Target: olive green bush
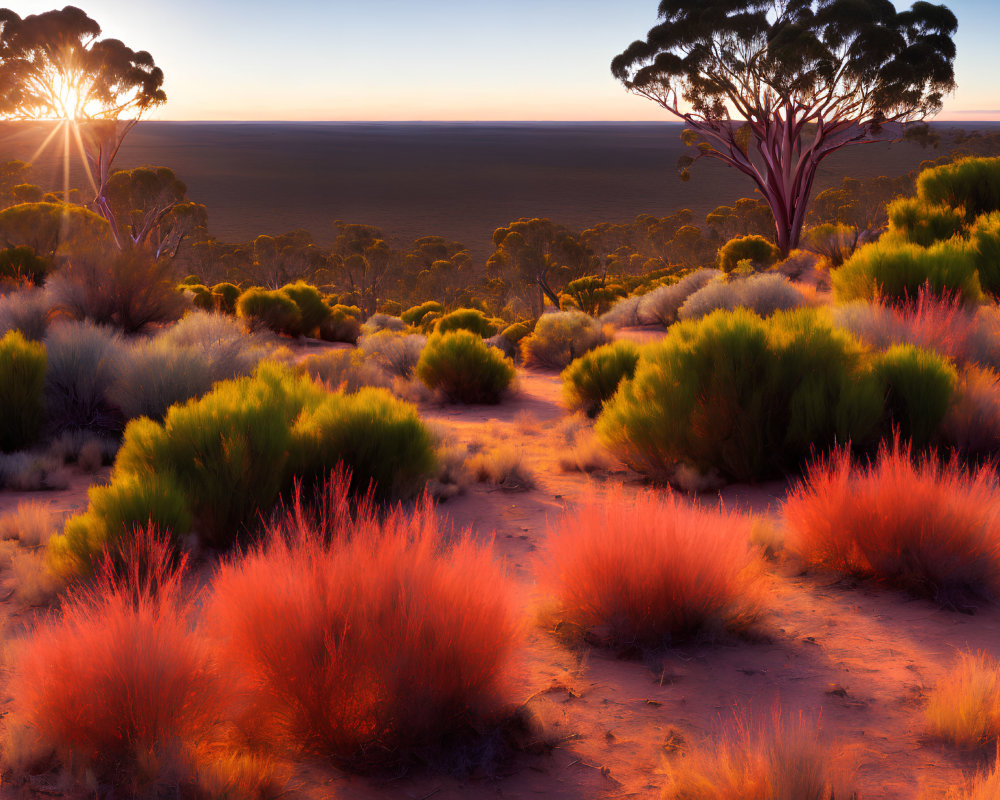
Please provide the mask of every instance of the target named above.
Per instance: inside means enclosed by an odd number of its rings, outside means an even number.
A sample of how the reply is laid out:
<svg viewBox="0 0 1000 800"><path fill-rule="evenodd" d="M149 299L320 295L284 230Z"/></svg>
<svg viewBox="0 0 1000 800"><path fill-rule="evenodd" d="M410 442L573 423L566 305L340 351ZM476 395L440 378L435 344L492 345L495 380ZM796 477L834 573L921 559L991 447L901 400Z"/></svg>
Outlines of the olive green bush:
<svg viewBox="0 0 1000 800"><path fill-rule="evenodd" d="M982 302L983 294L975 263L964 243L960 241L937 242L926 249L910 243L879 241L862 247L841 267L832 273L832 285L837 302L880 299L892 303L915 301L921 288L925 288L938 297L955 296L968 305Z"/></svg>
<svg viewBox="0 0 1000 800"><path fill-rule="evenodd" d="M268 329L276 333L296 336L300 334L302 329L302 315L298 305L289 296L282 292L256 287L247 290L241 294L237 303L237 316L244 321L251 330Z"/></svg>
<svg viewBox="0 0 1000 800"><path fill-rule="evenodd" d="M292 284L288 284L281 288L280 292L293 301L299 310L299 329L302 334L309 336L316 334L320 326L331 314L331 308L327 305L318 289L301 280Z"/></svg>
<svg viewBox="0 0 1000 800"><path fill-rule="evenodd" d="M662 342L646 348L632 379L624 381L598 417L596 432L605 445L628 465L656 479L671 480L680 465L705 475L714 474L731 480L749 481L796 471L817 447L820 451L847 440L859 447L872 441L883 418L883 389L866 364L865 350L849 334L835 327L829 315L812 309L779 312L766 320L742 308L732 312L718 311L696 321L677 323Z"/></svg>
<svg viewBox="0 0 1000 800"><path fill-rule="evenodd" d="M330 308L330 314L319 324L319 337L325 341L355 344L361 333L360 311L354 307L336 304Z"/></svg>
<svg viewBox="0 0 1000 800"><path fill-rule="evenodd" d="M446 333L436 333L429 338L422 352L415 370L416 377L431 390L438 392L450 402L495 404L499 402L515 377L515 370L512 363L495 348L488 346L477 333L469 330L453 330Z"/></svg>
<svg viewBox="0 0 1000 800"><path fill-rule="evenodd" d="M749 235L731 239L719 249L717 256L719 269L727 273L732 271L740 261L749 260L755 270L763 270L775 264L780 256L780 252L776 245L759 235Z"/></svg>
<svg viewBox="0 0 1000 800"><path fill-rule="evenodd" d="M416 327L423 327L422 323L425 316L430 313L442 314L446 308L439 302L430 300L404 311L400 316L401 319L405 324Z"/></svg>
<svg viewBox="0 0 1000 800"><path fill-rule="evenodd" d="M618 341L597 348L574 360L561 374L563 396L567 406L574 410L581 410L593 418L614 394L622 380L633 377L640 355L639 347L630 341Z"/></svg>
<svg viewBox="0 0 1000 800"><path fill-rule="evenodd" d="M460 308L443 315L437 319L434 328L436 333L445 333L458 330L465 330L473 332L483 338L489 338L497 333L498 325L484 313L478 309Z"/></svg>
<svg viewBox="0 0 1000 800"><path fill-rule="evenodd" d="M966 158L952 163L924 170L919 176L917 182L918 197L928 203L964 209L967 222L971 222L982 214L1000 210L1000 158Z"/></svg>
<svg viewBox="0 0 1000 800"><path fill-rule="evenodd" d="M902 197L895 200L886 207L890 225L886 236L923 247L927 247L937 242L947 240L962 232L965 220L963 211L946 205L930 205L917 197Z"/></svg>
<svg viewBox="0 0 1000 800"><path fill-rule="evenodd" d="M224 549L243 540L259 518L298 477L308 488L341 463L352 470L352 483L362 492L372 483L378 500L415 494L435 465L433 441L413 406L396 399L383 389L365 389L355 394L331 393L315 381L276 364L264 363L252 376L219 383L204 397L171 407L162 424L145 417L130 421L113 468L111 484L92 497L88 511L69 520L51 550L52 566L64 574L87 574L92 560L106 544L113 547L132 521L152 522L177 537L191 527L203 544Z"/></svg>
<svg viewBox="0 0 1000 800"><path fill-rule="evenodd" d="M43 419L43 394L47 362L45 345L27 340L19 331L10 331L0 339L0 452L10 452L30 446L38 437Z"/></svg>
<svg viewBox="0 0 1000 800"><path fill-rule="evenodd" d="M886 424L918 448L925 447L938 431L950 404L958 379L957 371L947 358L935 352L906 344L899 344L874 355L872 359L873 373L884 386L886 401Z"/></svg>

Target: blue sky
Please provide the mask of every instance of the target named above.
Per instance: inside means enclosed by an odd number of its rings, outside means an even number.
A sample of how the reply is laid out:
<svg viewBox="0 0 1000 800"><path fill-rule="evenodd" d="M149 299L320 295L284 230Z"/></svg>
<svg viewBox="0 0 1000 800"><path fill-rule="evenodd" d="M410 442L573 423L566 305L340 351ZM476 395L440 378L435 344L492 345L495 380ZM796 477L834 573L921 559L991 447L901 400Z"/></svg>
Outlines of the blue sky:
<svg viewBox="0 0 1000 800"><path fill-rule="evenodd" d="M655 23L656 0L509 0L501 4L474 0L305 0L225 2L221 0L172 0L154 3L143 0L74 0L106 31L136 49L148 49L165 72L169 102L154 115L160 119L288 120L656 120L669 116L649 101L628 95L609 73L609 60ZM1000 119L1000 66L995 39L1000 28L1000 0L944 0L959 19L957 74L959 89L947 101L941 119L971 120ZM10 4L20 14L36 13L64 4L50 1Z"/></svg>

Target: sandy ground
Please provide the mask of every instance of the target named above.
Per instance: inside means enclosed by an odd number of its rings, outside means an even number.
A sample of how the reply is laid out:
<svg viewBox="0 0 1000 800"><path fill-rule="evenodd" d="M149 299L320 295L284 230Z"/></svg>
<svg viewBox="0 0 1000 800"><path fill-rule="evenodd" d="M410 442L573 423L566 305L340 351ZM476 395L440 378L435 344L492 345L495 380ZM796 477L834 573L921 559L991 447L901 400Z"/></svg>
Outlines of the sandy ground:
<svg viewBox="0 0 1000 800"><path fill-rule="evenodd" d="M423 773L374 777L349 776L322 765L305 765L294 775L288 797L388 800L446 800L483 797L536 798L656 797L663 781L665 758L679 758L676 748L709 742L736 712L768 714L775 706L818 722L836 752L849 755L863 799L910 800L922 789L948 787L983 764L986 753L963 753L924 737L922 711L926 694L966 647L1000 656L1000 608L982 608L974 616L950 612L890 590L820 574L801 574L791 563L770 563L763 635L753 641L729 640L687 645L629 660L599 649L567 645L537 624L529 629L526 651L518 668L521 694L554 747L549 753L517 755L494 773L455 778ZM422 405L421 414L446 428L458 442L508 440L520 446L537 479L534 490L509 492L479 484L441 505L441 512L479 536L490 537L524 591L525 605L533 603L532 558L545 541L547 526L579 499L618 483L628 492L647 490L637 476L622 470L589 475L559 469L560 438L555 429L565 416L557 373L523 370L516 394L497 407ZM732 486L699 502L728 504L763 514L776 511L787 486L776 483L757 486ZM78 475L68 491L29 495L0 493L0 514L30 496L69 512L84 505L87 476ZM34 614L8 599L0 607L9 635ZM22 789L2 788L0 797L24 797ZM657 333L627 332L630 338L652 338ZM0 573L0 586L9 585L9 575Z"/></svg>

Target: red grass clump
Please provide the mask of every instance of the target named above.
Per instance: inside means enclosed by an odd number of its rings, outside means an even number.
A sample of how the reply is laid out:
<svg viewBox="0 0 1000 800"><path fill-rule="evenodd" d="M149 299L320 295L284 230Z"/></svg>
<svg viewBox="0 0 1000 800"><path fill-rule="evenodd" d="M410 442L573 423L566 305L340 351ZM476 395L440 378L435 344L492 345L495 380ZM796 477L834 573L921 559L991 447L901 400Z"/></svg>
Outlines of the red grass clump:
<svg viewBox="0 0 1000 800"><path fill-rule="evenodd" d="M882 446L873 465L855 466L846 449L812 466L805 480L790 493L782 512L788 532L788 544L806 563L862 576L872 577L951 607L976 599L990 599L1000 594L1000 501L995 470L988 466L966 471L955 458L945 464L928 456L915 461L909 448L898 443Z"/></svg>
<svg viewBox="0 0 1000 800"><path fill-rule="evenodd" d="M975 328L975 313L963 305L959 295L946 294L942 297L935 295L926 284L919 289L915 300L901 307L898 312L902 321L910 331L911 341L918 346L936 351L961 362L968 359L969 342Z"/></svg>
<svg viewBox="0 0 1000 800"><path fill-rule="evenodd" d="M397 507L379 518L369 500L352 509L348 499L349 478L340 473L319 494L318 509L303 508L298 492L294 503L272 519L263 543L245 556L224 563L213 582L213 596L206 615L217 637L221 664L246 678L251 718L259 721L255 737L355 765L398 757L401 748L434 746L445 736L499 718L507 703L513 654L518 644L521 624L512 586L488 548L475 543L465 534L446 539L432 504L425 499L410 513Z"/></svg>
<svg viewBox="0 0 1000 800"><path fill-rule="evenodd" d="M679 501L672 494L663 499L649 492L630 501L617 491L601 502L591 500L565 517L558 526L550 530L545 551L536 567L543 590L557 601L562 617L599 639L613 644L657 646L673 638L684 638L714 626L738 627L756 616L754 585L759 574L759 558L750 543L752 521L748 516L723 510L713 511Z"/></svg>
<svg viewBox="0 0 1000 800"><path fill-rule="evenodd" d="M208 647L187 623L193 598L181 588L185 561L174 562L168 541L150 526L135 532L136 547L122 553L115 567L109 555L93 584L70 593L60 615L41 623L15 648L8 692L12 696L10 736L21 744L21 753L6 752L9 760L29 763L50 754L78 775L135 786L163 780L163 771L183 764L187 756L207 740L218 723L224 700Z"/></svg>

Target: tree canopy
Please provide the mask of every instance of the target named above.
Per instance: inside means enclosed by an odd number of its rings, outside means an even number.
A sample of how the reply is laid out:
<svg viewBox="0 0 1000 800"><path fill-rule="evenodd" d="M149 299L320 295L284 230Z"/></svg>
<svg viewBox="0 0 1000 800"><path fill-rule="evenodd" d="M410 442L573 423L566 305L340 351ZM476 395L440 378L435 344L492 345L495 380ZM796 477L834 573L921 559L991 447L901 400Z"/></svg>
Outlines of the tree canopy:
<svg viewBox="0 0 1000 800"><path fill-rule="evenodd" d="M698 155L682 159L683 178L694 159L704 157L720 160L750 177L773 212L778 246L785 254L797 245L817 169L823 159L846 146L897 138L907 125L939 112L944 94L953 90L956 18L945 6L917 0L910 9L897 12L891 0L660 0L659 23L612 61L611 72L632 92L652 100L687 124L683 141L698 148Z"/></svg>

